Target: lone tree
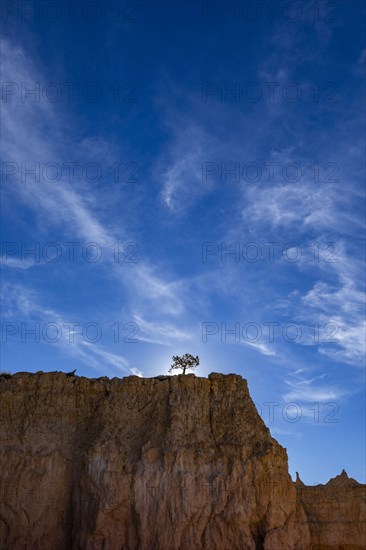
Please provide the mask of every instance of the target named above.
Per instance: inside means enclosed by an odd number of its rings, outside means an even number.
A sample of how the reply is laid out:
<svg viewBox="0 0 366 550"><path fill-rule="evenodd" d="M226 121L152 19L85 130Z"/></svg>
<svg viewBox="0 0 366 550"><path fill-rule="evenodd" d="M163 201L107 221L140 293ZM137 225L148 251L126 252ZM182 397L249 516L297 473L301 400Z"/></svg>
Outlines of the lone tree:
<svg viewBox="0 0 366 550"><path fill-rule="evenodd" d="M187 369L195 369L199 364L199 357L197 356L195 357L190 354L185 354L182 356L173 356L173 362L170 369L169 368L169 372L171 372L176 369L182 369L183 373L184 374L185 374Z"/></svg>

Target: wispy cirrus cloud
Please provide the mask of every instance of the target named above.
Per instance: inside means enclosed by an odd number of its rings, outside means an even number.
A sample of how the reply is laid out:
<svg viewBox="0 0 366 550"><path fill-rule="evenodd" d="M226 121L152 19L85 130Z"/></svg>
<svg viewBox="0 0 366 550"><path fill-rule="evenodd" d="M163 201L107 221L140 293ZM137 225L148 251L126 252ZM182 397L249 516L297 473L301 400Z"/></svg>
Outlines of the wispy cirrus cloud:
<svg viewBox="0 0 366 550"><path fill-rule="evenodd" d="M345 398L352 394L352 390L333 382L327 381L328 376L327 372L309 377L309 371L316 372L317 368L313 365L312 369L299 369L291 374L291 376L284 380L285 386L289 389L282 393L283 400L288 403L295 403L301 405L306 405L310 403L314 403L314 405L321 403L338 403ZM311 408L304 406L301 411L306 414L306 410L309 417L315 417Z"/></svg>
<svg viewBox="0 0 366 550"><path fill-rule="evenodd" d="M87 366L92 368L101 374L105 374L111 377L123 373L135 373L129 367L129 362L124 356L115 354L105 349L99 344L90 342L83 338L77 325L83 326L81 318L72 323L74 330L70 330L70 316L43 305L37 293L20 284L6 284L2 286L1 297L4 325L13 324L14 329L19 329L14 333L17 338L24 337L17 332L30 324L34 330L34 323L39 323L43 338L39 338L38 345L55 346L65 355L79 360ZM50 343L53 337L49 336L47 331L44 337L44 327L57 328L61 334L58 339ZM69 327L68 331L64 327ZM10 337L7 334L6 339ZM12 329L9 334L13 333Z"/></svg>
<svg viewBox="0 0 366 550"><path fill-rule="evenodd" d="M170 131L172 132L173 140L168 153L161 158L156 169L156 176L161 182L161 197L166 207L172 212L183 211L194 204L196 201L210 191L211 187L210 182L204 182L202 178L202 159L206 157L212 145L212 138L209 137L203 127L196 124L191 120L185 124L175 119L170 125Z"/></svg>
<svg viewBox="0 0 366 550"><path fill-rule="evenodd" d="M30 268L35 266L40 265L40 262L33 261L28 259L27 260L23 260L19 258L7 257L7 255L5 255L0 258L0 267L6 267L16 269L26 270Z"/></svg>
<svg viewBox="0 0 366 550"><path fill-rule="evenodd" d="M309 402L325 402L336 401L345 396L347 392L336 386L328 386L324 385L322 386L311 384L307 386L301 386L287 382L291 389L288 392L284 393L282 397L287 402L294 402L298 403Z"/></svg>
<svg viewBox="0 0 366 550"><path fill-rule="evenodd" d="M249 342L245 341L244 344L249 346L265 356L275 356L277 352L273 349L273 345L272 347L263 342Z"/></svg>
<svg viewBox="0 0 366 550"><path fill-rule="evenodd" d="M69 161L70 150L68 121L63 119L63 112L61 107L45 101L32 101L20 102L19 98L11 96L2 106L3 138L3 160L9 163L15 163L18 168L17 173L11 177L5 186L5 193L10 201L17 197L28 209L32 210L45 234L51 229L61 230L66 237L80 240L84 242L94 242L105 248L123 240L128 240L128 228L120 222L115 229L109 221L98 217L98 197L103 203L103 196L93 187L87 190L83 181L72 181L65 175L56 183L42 179L38 182L30 180L25 183L20 181L19 168L26 161L30 166L35 163L46 164L50 162L62 165L64 153ZM159 268L146 259L139 259L132 270L126 270L125 265L112 261L110 257L105 266L120 284L120 288L131 288L135 291L128 296L132 302L139 301L140 306L151 308L158 305L161 311L174 315L184 311L183 285L177 278L173 281L159 273ZM4 38L1 45L5 61L3 68L3 77L5 81L18 83L47 82L47 76L41 73L40 66L25 53L23 49ZM14 258L6 260L9 266L21 268L25 267ZM83 159L87 143L82 143L79 152ZM92 146L98 149L100 141L94 140ZM72 150L73 159L78 157L78 150ZM102 146L107 149L107 143Z"/></svg>
<svg viewBox="0 0 366 550"><path fill-rule="evenodd" d="M145 342L171 346L175 345L179 343L192 341L195 333L192 329L186 329L178 328L174 325L169 323L148 321L139 314L135 312L134 319L139 327L139 339Z"/></svg>
<svg viewBox="0 0 366 550"><path fill-rule="evenodd" d="M316 316L320 324L325 325L332 323L336 330L332 345L319 345L319 352L334 360L356 366L364 365L366 348L365 337L366 325L364 312L365 292L363 275L364 271L362 259L349 254L345 243L341 243L336 259L330 263L322 263L320 268L327 280L319 280L306 292L295 297L293 306L297 309L297 316L305 322Z"/></svg>

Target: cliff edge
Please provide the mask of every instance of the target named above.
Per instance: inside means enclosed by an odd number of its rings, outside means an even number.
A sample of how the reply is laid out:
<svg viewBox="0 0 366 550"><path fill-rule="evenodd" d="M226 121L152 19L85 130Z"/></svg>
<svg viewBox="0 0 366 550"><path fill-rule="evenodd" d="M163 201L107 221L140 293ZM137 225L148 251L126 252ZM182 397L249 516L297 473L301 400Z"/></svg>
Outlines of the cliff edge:
<svg viewBox="0 0 366 550"><path fill-rule="evenodd" d="M1 549L65 550L362 550L366 541L366 504L365 487L343 473L324 486L306 487L299 478L294 484L289 476L286 450L273 438L258 413L250 397L246 381L237 375L210 374L207 379L192 375L164 376L147 379L136 377L91 379L59 373L19 373L9 377L0 377L0 469L1 473L0 544Z"/></svg>

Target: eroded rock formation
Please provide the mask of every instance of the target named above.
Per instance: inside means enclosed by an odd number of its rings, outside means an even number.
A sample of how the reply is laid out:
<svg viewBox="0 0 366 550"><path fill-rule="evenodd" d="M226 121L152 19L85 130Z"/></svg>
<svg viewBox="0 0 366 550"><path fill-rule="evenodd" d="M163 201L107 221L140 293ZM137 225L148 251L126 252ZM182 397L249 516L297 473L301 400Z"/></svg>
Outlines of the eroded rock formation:
<svg viewBox="0 0 366 550"><path fill-rule="evenodd" d="M18 374L0 379L1 500L0 517L0 545L1 549L58 550L257 550L353 550L365 548L365 487L342 474L324 486L306 487L299 478L294 484L289 476L286 451L271 436L251 400L246 381L236 375L211 374L207 379L188 375L145 379L132 376L122 379L101 378L96 380L56 373Z"/></svg>

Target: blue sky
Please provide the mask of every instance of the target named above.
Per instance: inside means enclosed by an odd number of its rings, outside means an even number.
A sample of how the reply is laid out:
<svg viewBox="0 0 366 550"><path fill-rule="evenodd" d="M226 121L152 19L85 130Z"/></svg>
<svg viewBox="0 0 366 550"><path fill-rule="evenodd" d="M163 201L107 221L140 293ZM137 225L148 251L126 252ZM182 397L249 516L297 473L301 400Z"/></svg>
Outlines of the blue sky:
<svg viewBox="0 0 366 550"><path fill-rule="evenodd" d="M364 482L365 441L364 194L364 64L366 57L363 1L278 2L270 8L266 2L84 2L67 3L52 1L2 3L2 130L1 141L2 163L2 332L1 371L72 371L87 377L141 375L147 377L167 373L173 355L188 353L200 355L199 377L212 372L237 373L248 379L251 394L272 434L288 450L290 470L309 484L325 482L345 468L350 476Z"/></svg>

